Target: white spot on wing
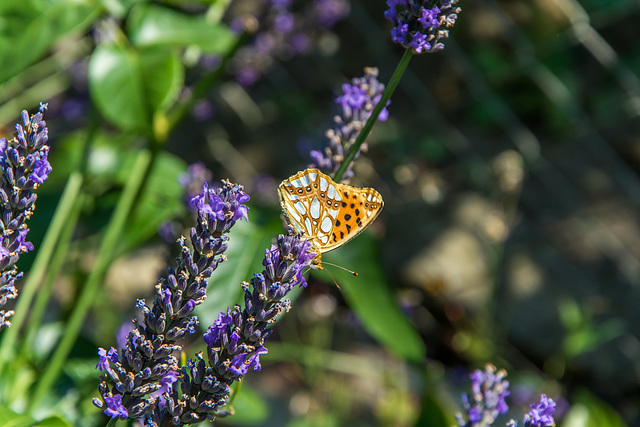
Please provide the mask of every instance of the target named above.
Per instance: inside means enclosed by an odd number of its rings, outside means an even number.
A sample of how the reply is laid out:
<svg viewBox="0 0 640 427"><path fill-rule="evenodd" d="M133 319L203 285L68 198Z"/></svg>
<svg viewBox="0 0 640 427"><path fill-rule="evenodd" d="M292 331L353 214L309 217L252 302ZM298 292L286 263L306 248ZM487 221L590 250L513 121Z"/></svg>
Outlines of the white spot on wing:
<svg viewBox="0 0 640 427"><path fill-rule="evenodd" d="M297 195L293 194L288 194L287 192L287 198L288 196L289 200L294 201L299 199L299 197Z"/></svg>
<svg viewBox="0 0 640 427"><path fill-rule="evenodd" d="M317 219L319 218L320 214L320 203L317 197L314 197L311 203L310 208L310 214L312 218Z"/></svg>
<svg viewBox="0 0 640 427"><path fill-rule="evenodd" d="M320 180L320 189L321 191L325 191L327 189L328 185L328 180L323 177L321 177Z"/></svg>
<svg viewBox="0 0 640 427"><path fill-rule="evenodd" d="M334 185L329 185L327 193L327 195L330 199L334 199L336 193L336 189Z"/></svg>
<svg viewBox="0 0 640 427"><path fill-rule="evenodd" d="M296 201L294 204L295 209L302 215L305 215L307 211L303 203L299 201Z"/></svg>
<svg viewBox="0 0 640 427"><path fill-rule="evenodd" d="M327 211L330 216L334 219L337 217L338 210L329 210Z"/></svg>
<svg viewBox="0 0 640 427"><path fill-rule="evenodd" d="M304 175L300 177L300 179L301 183L305 186L308 186L310 183L309 177L308 175Z"/></svg>
<svg viewBox="0 0 640 427"><path fill-rule="evenodd" d="M301 216L294 210L296 209L291 209L287 208L287 213L298 223L302 222L301 221Z"/></svg>
<svg viewBox="0 0 640 427"><path fill-rule="evenodd" d="M319 236L319 240L324 244L326 244L328 241L328 236L324 235L326 236Z"/></svg>
<svg viewBox="0 0 640 427"><path fill-rule="evenodd" d="M302 187L302 185L299 179L296 179L291 181L291 185L297 188Z"/></svg>
<svg viewBox="0 0 640 427"><path fill-rule="evenodd" d="M308 174L308 176L311 182L314 182L316 180L317 174L318 173L312 172Z"/></svg>
<svg viewBox="0 0 640 427"><path fill-rule="evenodd" d="M312 225L310 220L307 216L305 219L305 226L307 231L307 235L310 237L313 236L312 227Z"/></svg>
<svg viewBox="0 0 640 427"><path fill-rule="evenodd" d="M329 217L325 217L322 222L320 227L321 229L324 233L328 233L330 232L332 228L333 222Z"/></svg>

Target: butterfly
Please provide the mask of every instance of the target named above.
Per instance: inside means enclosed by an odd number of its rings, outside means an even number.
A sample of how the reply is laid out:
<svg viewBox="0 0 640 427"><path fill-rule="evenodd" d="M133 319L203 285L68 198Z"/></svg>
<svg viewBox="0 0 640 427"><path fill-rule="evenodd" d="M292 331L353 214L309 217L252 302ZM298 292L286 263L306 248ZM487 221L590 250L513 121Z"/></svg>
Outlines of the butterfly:
<svg viewBox="0 0 640 427"><path fill-rule="evenodd" d="M336 183L327 175L316 169L306 169L286 179L279 185L278 192L282 209L288 223L310 240L316 255L312 262L312 268L323 269L321 262L321 254L336 249L355 237L374 221L384 205L381 195L375 190L371 188L358 188L343 184Z"/></svg>

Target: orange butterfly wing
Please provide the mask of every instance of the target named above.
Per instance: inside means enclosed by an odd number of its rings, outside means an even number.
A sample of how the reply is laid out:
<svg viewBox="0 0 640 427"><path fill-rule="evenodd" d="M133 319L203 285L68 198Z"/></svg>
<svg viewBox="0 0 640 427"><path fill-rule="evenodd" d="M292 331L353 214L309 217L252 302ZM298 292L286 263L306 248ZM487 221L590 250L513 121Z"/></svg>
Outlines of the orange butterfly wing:
<svg viewBox="0 0 640 427"><path fill-rule="evenodd" d="M375 190L371 188L358 188L342 184L335 183L329 176L316 169L307 169L296 174L282 182L278 189L281 205L288 223L311 240L315 248L321 253L327 252L344 244L355 237L375 219L383 207L383 201L381 195Z"/></svg>

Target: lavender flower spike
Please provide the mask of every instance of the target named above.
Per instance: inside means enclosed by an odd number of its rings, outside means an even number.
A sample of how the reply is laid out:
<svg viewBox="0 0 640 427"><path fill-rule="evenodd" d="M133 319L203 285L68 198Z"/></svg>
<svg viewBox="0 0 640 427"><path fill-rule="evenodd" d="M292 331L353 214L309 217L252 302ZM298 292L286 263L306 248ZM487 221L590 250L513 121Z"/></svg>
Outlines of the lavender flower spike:
<svg viewBox="0 0 640 427"><path fill-rule="evenodd" d="M162 390L171 390L175 381L175 373L179 371L178 362L173 353L182 349L177 340L194 332L197 318L189 315L206 297L206 281L221 262L226 259L223 254L227 248L227 233L237 221L247 217L248 208L243 204L250 199L241 186L224 181L221 189L213 190L204 185L201 193L192 198L192 204L197 210L197 224L190 232L191 249L186 243L186 239L182 236L178 241L182 249L176 269L168 268L168 274L156 284L156 294L151 309L141 299L135 306L143 311L144 319L142 323L134 321L134 329L128 334L125 347L119 351L100 349L98 367L106 372L100 375L101 382L98 387L102 399L94 399L93 403L100 408L108 407L103 412L111 417L138 419L163 399L153 393Z"/></svg>
<svg viewBox="0 0 640 427"><path fill-rule="evenodd" d="M535 403L530 405L530 411L525 416L524 423L525 427L544 427L555 426L555 422L553 416L555 409L556 403L544 394L540 395L540 403Z"/></svg>
<svg viewBox="0 0 640 427"><path fill-rule="evenodd" d="M496 367L490 364L487 364L484 371L480 370L476 370L470 374L470 378L472 381L472 394L471 399L465 393L462 398L467 417L466 421L461 414L457 414L456 417L460 427L484 427L492 425L495 421L499 414L505 414L509 409L504 399L510 394L509 389L509 382L505 380L507 373L504 369L496 372Z"/></svg>
<svg viewBox="0 0 640 427"><path fill-rule="evenodd" d="M325 133L329 143L322 151L312 150L310 153L313 163L308 166L318 168L329 174L335 173L339 168L346 154L354 143L362 128L371 115L372 111L381 98L385 86L377 80L378 68L366 67L364 77L351 79L351 83L342 84L343 93L334 101L341 106L342 113L334 118L335 126ZM385 106L378 117L378 121L386 121L388 117L388 112ZM344 175L345 180L353 177L352 165L350 165ZM355 158L362 152L367 152L367 146L365 142L361 147Z"/></svg>
<svg viewBox="0 0 640 427"><path fill-rule="evenodd" d="M265 269L251 280L251 284L244 282L242 286L245 294L245 309L237 305L233 308L219 314L218 318L203 336L207 346L207 355L197 354L195 360L190 360L187 367L182 367L179 374L180 394L175 386L172 391L164 394L167 403L163 407L156 406L154 411L145 420L145 426L158 426L181 425L199 423L207 419L214 420L216 416L225 415L219 410L227 403L231 385L242 378L249 370L260 371L260 356L267 353L265 342L272 332L269 327L280 313L288 311L290 306L289 300L282 300L296 285L307 286L300 272L309 265L315 254L308 252L312 245L300 235L280 235L277 244L266 250L263 265Z"/></svg>
<svg viewBox="0 0 640 427"><path fill-rule="evenodd" d="M34 249L33 245L25 239L29 230L26 225L26 221L33 213L37 196L34 192L48 177L51 167L47 159L49 148L46 144L48 140L48 130L42 116L48 105L41 104L38 113L31 116L24 109L21 114L22 124L16 124L16 132L10 140L0 137L0 165L2 169L0 175L0 309L6 304L7 300L16 298L18 293L14 283L23 276L15 265L20 255ZM10 327L11 323L8 319L15 312L0 310L0 330Z"/></svg>
<svg viewBox="0 0 640 427"><path fill-rule="evenodd" d="M439 51L443 49L444 45L441 41L449 36L449 29L454 25L461 8L454 6L459 0L387 0L388 9L385 13L385 18L391 21L395 26L391 31L392 40L396 43L401 44L416 54Z"/></svg>

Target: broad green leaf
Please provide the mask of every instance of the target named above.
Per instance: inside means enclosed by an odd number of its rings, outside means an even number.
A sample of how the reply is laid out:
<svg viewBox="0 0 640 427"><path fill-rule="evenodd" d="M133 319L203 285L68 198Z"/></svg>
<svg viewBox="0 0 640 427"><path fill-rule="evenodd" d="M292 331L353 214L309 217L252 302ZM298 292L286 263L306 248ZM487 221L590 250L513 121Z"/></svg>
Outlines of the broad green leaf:
<svg viewBox="0 0 640 427"><path fill-rule="evenodd" d="M184 161L173 155L163 151L158 154L144 191L139 200L133 216L124 234L124 247L130 249L146 241L157 234L158 227L165 220L173 218L184 209L184 192L178 181L178 176L188 168ZM125 168L120 173L127 173Z"/></svg>
<svg viewBox="0 0 640 427"><path fill-rule="evenodd" d="M563 427L626 427L627 425L619 414L605 402L601 400L590 392L585 390L577 395L577 396L571 403L569 411L565 416L560 426Z"/></svg>
<svg viewBox="0 0 640 427"><path fill-rule="evenodd" d="M416 427L449 427L455 425L455 419L447 409L443 407L437 396L432 393L426 392L422 400L422 405L420 415L415 424Z"/></svg>
<svg viewBox="0 0 640 427"><path fill-rule="evenodd" d="M243 384L238 394L235 398L233 402L234 415L227 418L223 418L225 424L238 425L255 425L263 423L269 415L269 406L262 396L245 384Z"/></svg>
<svg viewBox="0 0 640 427"><path fill-rule="evenodd" d="M336 427L341 425L338 415L333 413L324 412L314 413L314 414L293 420L286 424L286 427Z"/></svg>
<svg viewBox="0 0 640 427"><path fill-rule="evenodd" d="M357 271L357 277L337 268L328 267L341 288L342 294L364 327L372 336L398 356L413 361L421 361L425 355L425 346L419 335L407 319L401 312L385 278L385 274L377 257L375 240L368 234L364 233L344 247L332 252L323 255L323 260ZM322 272L314 272L314 274L327 274Z"/></svg>
<svg viewBox="0 0 640 427"><path fill-rule="evenodd" d="M92 97L102 114L109 120L125 130L144 131L149 132L152 125L151 121L153 113L167 109L177 97L181 89L184 75L182 64L178 55L170 49L160 48L144 48L139 50L134 48L125 48L113 45L101 45L94 51L89 66L89 80Z"/></svg>
<svg viewBox="0 0 640 427"><path fill-rule="evenodd" d="M179 56L176 52L169 49L161 48L149 48L140 50L140 65L147 101L149 102L152 111L163 111L168 109L177 98L183 86L184 74L184 69Z"/></svg>
<svg viewBox="0 0 640 427"><path fill-rule="evenodd" d="M36 424L34 425L37 427L71 427L71 424L62 418L57 416L52 416L54 417L49 417L43 420Z"/></svg>
<svg viewBox="0 0 640 427"><path fill-rule="evenodd" d="M0 83L16 74L43 55L51 46L63 37L74 32L81 32L90 26L99 15L101 8L100 0L60 0L45 2L4 1L0 8L0 58L2 58L2 67L0 67Z"/></svg>
<svg viewBox="0 0 640 427"><path fill-rule="evenodd" d="M197 46L205 52L210 53L223 54L229 51L236 37L225 25L208 23L204 15L190 15L160 6L147 4L134 8L127 22L130 38L135 45L142 46L160 45L182 47L193 45Z"/></svg>
<svg viewBox="0 0 640 427"><path fill-rule="evenodd" d="M30 416L18 414L8 408L4 406L0 405L0 419L3 426L8 427L29 427L33 426L35 422Z"/></svg>
<svg viewBox="0 0 640 427"><path fill-rule="evenodd" d="M89 63L88 73L90 92L95 104L105 118L123 129L129 130L150 132L151 127L150 116L150 111L147 105L142 74L140 70L139 57L136 50L123 48L113 45L100 45L95 49Z"/></svg>

